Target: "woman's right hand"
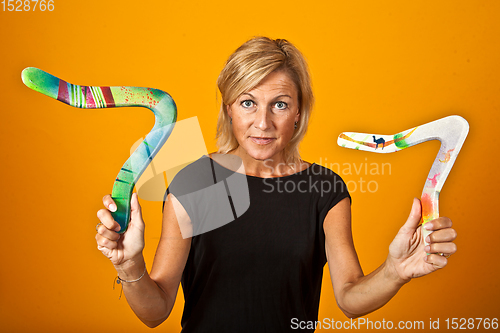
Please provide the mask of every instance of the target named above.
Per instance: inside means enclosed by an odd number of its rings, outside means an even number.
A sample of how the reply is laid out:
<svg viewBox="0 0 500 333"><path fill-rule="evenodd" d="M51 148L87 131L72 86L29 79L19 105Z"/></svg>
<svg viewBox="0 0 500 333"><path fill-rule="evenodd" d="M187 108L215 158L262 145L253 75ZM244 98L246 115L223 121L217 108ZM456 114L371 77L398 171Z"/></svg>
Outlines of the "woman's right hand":
<svg viewBox="0 0 500 333"><path fill-rule="evenodd" d="M131 200L131 219L129 223L128 228L125 233L121 234L116 233L120 230L120 226L112 217L111 212L116 211L116 205L110 195L103 196L103 204L108 209L102 209L97 212L97 215L102 224L98 225L96 239L98 248L113 264L117 268L127 264L127 263L142 260L142 253L144 246L144 231L145 225L142 216L141 208L139 204L137 194L133 193Z"/></svg>

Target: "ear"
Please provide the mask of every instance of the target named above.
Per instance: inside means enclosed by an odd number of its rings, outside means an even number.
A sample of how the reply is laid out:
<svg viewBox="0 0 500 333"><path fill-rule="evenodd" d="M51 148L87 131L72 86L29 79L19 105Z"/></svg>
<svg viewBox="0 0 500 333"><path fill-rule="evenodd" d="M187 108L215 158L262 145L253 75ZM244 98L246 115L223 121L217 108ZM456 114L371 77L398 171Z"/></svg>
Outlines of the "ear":
<svg viewBox="0 0 500 333"><path fill-rule="evenodd" d="M297 123L300 119L300 110L295 116L295 122Z"/></svg>
<svg viewBox="0 0 500 333"><path fill-rule="evenodd" d="M226 110L229 117L232 118L232 111L230 107L230 105L226 105Z"/></svg>

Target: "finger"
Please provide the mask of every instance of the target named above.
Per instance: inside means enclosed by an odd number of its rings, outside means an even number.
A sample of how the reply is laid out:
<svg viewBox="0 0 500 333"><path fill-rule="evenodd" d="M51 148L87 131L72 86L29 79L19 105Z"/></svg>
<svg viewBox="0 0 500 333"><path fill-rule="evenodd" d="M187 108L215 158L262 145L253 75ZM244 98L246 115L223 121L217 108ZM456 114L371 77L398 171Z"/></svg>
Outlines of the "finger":
<svg viewBox="0 0 500 333"><path fill-rule="evenodd" d="M108 194L103 197L103 203L106 208L113 212L115 212L117 209L117 207L114 201L111 197L112 196Z"/></svg>
<svg viewBox="0 0 500 333"><path fill-rule="evenodd" d="M97 234L96 235L96 241L98 245L98 246L106 248L112 250L112 249L116 249L118 245L118 243L102 236L103 235Z"/></svg>
<svg viewBox="0 0 500 333"><path fill-rule="evenodd" d="M428 253L434 253L438 254L442 253L449 256L457 252L457 247L455 243L435 243L429 245L425 247L425 252Z"/></svg>
<svg viewBox="0 0 500 333"><path fill-rule="evenodd" d="M101 251L102 254L108 258L111 259L111 256L112 250L109 249L101 246L99 244L97 247L99 251Z"/></svg>
<svg viewBox="0 0 500 333"><path fill-rule="evenodd" d="M439 218L432 220L425 224L425 229L433 231L442 229L451 228L453 223L452 223L451 219L450 219L446 217L439 217Z"/></svg>
<svg viewBox="0 0 500 333"><path fill-rule="evenodd" d="M457 233L455 229L451 228L446 228L448 229L443 229L435 231L426 238L427 243L442 243L451 242L455 240L457 236Z"/></svg>
<svg viewBox="0 0 500 333"><path fill-rule="evenodd" d="M423 259L429 264L431 264L434 266L438 268L442 268L446 266L448 262L448 260L446 257L436 254L432 254L428 255L425 255L427 256Z"/></svg>
<svg viewBox="0 0 500 333"><path fill-rule="evenodd" d="M421 217L421 204L419 199L415 198L414 197L410 214L407 220L403 226L400 230L405 233L409 233L413 234L417 228L419 224Z"/></svg>
<svg viewBox="0 0 500 333"><path fill-rule="evenodd" d="M97 229L97 233L104 237L113 241L117 241L120 237L120 234L107 228L103 225L99 225L99 226Z"/></svg>
<svg viewBox="0 0 500 333"><path fill-rule="evenodd" d="M121 229L120 225L115 221L114 220L109 210L105 209L102 209L97 212L97 216L104 226L108 229L118 231ZM100 225L99 228L101 227Z"/></svg>

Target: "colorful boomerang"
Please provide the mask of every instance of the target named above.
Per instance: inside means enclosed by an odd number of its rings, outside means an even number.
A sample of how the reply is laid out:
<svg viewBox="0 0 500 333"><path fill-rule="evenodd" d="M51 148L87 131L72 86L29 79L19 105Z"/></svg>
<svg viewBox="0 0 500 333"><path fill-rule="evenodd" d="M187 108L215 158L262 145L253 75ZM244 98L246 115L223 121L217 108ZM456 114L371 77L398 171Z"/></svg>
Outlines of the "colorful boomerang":
<svg viewBox="0 0 500 333"><path fill-rule="evenodd" d="M379 153L389 153L396 152L401 150L423 142L435 139L441 141L441 146L436 158L427 177L421 197L423 221L424 224L429 221L439 217L439 194L467 136L469 129L468 122L463 118L459 116L450 116L392 135L377 135L361 133L345 132L340 134L337 143L343 147ZM424 229L424 240L430 232Z"/></svg>
<svg viewBox="0 0 500 333"><path fill-rule="evenodd" d="M23 70L22 79L25 85L36 91L75 107L86 108L126 107L141 106L149 109L155 114L155 124L144 140L131 155L119 172L112 189L112 197L117 205L117 210L111 214L121 227L119 234L126 231L130 218L130 201L134 185L159 150L166 141L173 129L177 116L176 105L169 94L157 89L138 87L111 87L81 86L72 84L60 79L37 68L30 67Z"/></svg>

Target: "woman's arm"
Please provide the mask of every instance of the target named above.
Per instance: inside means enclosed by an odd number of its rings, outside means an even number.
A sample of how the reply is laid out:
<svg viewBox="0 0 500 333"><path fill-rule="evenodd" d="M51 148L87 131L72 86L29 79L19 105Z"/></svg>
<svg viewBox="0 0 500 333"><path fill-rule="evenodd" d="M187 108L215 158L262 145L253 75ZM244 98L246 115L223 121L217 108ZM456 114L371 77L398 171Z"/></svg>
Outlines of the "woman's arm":
<svg viewBox="0 0 500 333"><path fill-rule="evenodd" d="M181 278L189 253L191 238L183 239L179 227L172 203L172 198L170 194L168 199L165 203L161 236L150 275L146 272L142 278L135 282L123 282L123 291L130 306L139 319L149 327L155 327L163 322L169 315L173 307ZM144 272L145 264L142 252L144 245L144 224L136 194L133 194L131 205L131 220L128 230L120 236L114 230L119 224L112 219L109 210L99 210L98 215L104 226L99 227L98 235L96 237L99 249L112 261L119 276L122 280L131 281L140 277ZM110 197L106 196L103 201L107 208L114 203Z"/></svg>
<svg viewBox="0 0 500 333"><path fill-rule="evenodd" d="M324 221L324 229L326 238L325 245L334 292L339 306L346 316L354 318L367 314L383 306L395 295L402 286L413 278L425 275L445 266L447 262L446 258L436 253L441 252L452 254L456 252L456 246L452 241L456 238L456 233L451 227L451 221L447 218L442 217L427 223L426 227L436 231L430 235L430 247L425 247L423 241L419 224L421 213L420 202L416 199L413 204L411 214L389 247L389 253L385 262L373 272L365 276L362 271L353 244L351 228L350 200L346 198L331 209Z"/></svg>

